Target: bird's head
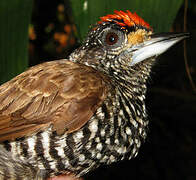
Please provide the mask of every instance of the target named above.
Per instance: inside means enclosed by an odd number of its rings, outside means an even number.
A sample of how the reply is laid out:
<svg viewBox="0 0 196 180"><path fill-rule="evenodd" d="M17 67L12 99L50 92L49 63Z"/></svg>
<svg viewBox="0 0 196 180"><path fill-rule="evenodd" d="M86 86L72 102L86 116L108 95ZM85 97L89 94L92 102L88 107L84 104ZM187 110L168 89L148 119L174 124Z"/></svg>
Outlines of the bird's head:
<svg viewBox="0 0 196 180"><path fill-rule="evenodd" d="M93 67L96 69L103 71L111 76L119 72L129 70L133 72L138 74L138 70L141 71L150 71L152 65L156 57L164 52L169 48L179 41L189 36L187 33L170 33L154 34L152 29L149 24L140 17L135 13L133 14L127 10L126 12L122 11L114 11L114 14L107 15L100 18L101 19L89 32L87 37L82 46L78 49L70 56L72 60L76 59L80 62Z"/></svg>

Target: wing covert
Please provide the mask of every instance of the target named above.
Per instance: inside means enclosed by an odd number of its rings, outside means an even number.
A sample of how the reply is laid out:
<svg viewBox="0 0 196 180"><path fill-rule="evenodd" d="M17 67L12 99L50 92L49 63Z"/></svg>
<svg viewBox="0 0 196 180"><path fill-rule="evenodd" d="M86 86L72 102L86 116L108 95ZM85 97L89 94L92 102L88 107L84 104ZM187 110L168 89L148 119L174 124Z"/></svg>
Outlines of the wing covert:
<svg viewBox="0 0 196 180"><path fill-rule="evenodd" d="M53 128L59 135L65 132L70 133L80 128L90 119L97 109L103 102L107 95L108 90L107 79L100 73L99 73L92 68L81 64L75 63L65 60L47 62L33 67L4 84L0 86L0 141L11 140L22 137L31 135L47 128L53 124Z"/></svg>

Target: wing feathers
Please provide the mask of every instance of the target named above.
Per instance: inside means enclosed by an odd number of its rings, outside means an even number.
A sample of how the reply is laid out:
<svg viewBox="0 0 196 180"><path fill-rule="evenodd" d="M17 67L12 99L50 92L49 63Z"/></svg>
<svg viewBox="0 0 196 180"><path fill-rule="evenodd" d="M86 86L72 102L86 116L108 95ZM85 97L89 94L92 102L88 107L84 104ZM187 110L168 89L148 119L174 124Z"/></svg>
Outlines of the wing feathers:
<svg viewBox="0 0 196 180"><path fill-rule="evenodd" d="M93 68L83 65L64 60L54 61L41 64L33 67L1 86L0 87L0 141L8 140L31 135L52 125L54 130L59 134L65 133L70 133L80 128L92 117L96 110L103 102L107 96L109 86L108 80L102 74L97 72Z"/></svg>

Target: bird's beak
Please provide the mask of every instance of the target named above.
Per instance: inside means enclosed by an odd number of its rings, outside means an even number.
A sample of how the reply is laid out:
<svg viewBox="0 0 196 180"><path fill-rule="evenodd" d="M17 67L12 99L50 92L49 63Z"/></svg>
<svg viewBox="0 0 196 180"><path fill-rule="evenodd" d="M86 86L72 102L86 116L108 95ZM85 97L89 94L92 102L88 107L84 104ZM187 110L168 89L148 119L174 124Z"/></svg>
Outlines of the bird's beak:
<svg viewBox="0 0 196 180"><path fill-rule="evenodd" d="M178 42L184 39L189 37L189 33L163 33L161 34L152 34L150 39L141 43L137 45L132 46L128 51L131 52L132 56L131 66L142 61L151 57L155 57L163 53L168 49Z"/></svg>

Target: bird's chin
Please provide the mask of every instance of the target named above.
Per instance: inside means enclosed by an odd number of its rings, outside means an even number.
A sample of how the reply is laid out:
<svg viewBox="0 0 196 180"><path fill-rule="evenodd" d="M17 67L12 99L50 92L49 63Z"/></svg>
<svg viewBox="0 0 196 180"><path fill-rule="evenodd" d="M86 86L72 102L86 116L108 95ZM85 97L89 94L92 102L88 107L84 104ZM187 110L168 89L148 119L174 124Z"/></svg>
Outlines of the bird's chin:
<svg viewBox="0 0 196 180"><path fill-rule="evenodd" d="M189 37L189 34L187 33L164 33L160 34L153 34L149 40L142 43L138 45L132 46L131 48L127 49L127 53L130 53L131 55L132 56L130 65L132 66L147 59L154 57L156 57L163 53L175 44L180 41L184 39Z"/></svg>

